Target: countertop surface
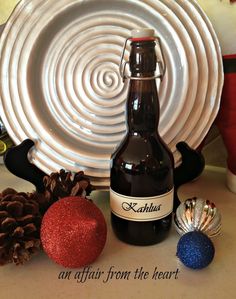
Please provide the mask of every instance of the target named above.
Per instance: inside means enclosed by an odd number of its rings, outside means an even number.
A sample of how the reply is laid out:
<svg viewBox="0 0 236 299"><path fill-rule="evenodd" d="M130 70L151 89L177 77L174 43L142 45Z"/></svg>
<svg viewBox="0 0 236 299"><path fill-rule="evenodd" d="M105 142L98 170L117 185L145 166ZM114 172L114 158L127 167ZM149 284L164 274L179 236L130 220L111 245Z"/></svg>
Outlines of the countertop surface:
<svg viewBox="0 0 236 299"><path fill-rule="evenodd" d="M236 234L235 230L236 200L236 195L228 191L225 185L225 170L207 168L199 179L181 187L179 194L181 200L196 196L211 200L217 205L222 215L222 234L213 240L216 252L213 262L206 268L202 270L189 270L181 264L176 256L176 248L179 237L173 227L167 240L159 244L146 247L138 247L125 244L116 239L111 229L109 214L109 194L105 191L97 191L92 194L92 198L104 213L108 227L108 236L106 245L100 257L87 269L90 275L90 279L82 278L82 271L86 272L86 269L66 269L59 266L49 259L43 252L33 257L31 261L23 266L8 265L0 268L0 299L7 299L17 298L22 299L73 298L126 298L130 299L149 298L167 299L172 298L199 298L204 299L219 298L230 299L235 298L236 288ZM0 184L1 191L7 187L13 187L19 191L32 191L34 186L10 174L4 167L0 166L1 179ZM161 278L154 274L158 271L165 272ZM65 279L60 279L64 271ZM99 277L99 271L104 272Z"/></svg>

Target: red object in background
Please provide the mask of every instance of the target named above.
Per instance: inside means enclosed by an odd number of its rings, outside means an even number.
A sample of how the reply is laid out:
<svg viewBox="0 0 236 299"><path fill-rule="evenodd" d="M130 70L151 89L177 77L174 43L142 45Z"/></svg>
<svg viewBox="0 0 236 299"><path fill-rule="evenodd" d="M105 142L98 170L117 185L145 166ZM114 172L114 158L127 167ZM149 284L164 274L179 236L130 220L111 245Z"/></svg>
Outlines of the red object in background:
<svg viewBox="0 0 236 299"><path fill-rule="evenodd" d="M79 268L93 263L101 253L106 243L107 231L107 226L103 215L99 208L92 202L82 197L67 197L61 199L56 202L48 209L43 218L41 228L41 239L44 250L52 260L62 266L70 268Z"/></svg>
<svg viewBox="0 0 236 299"><path fill-rule="evenodd" d="M225 78L221 101L221 105L218 116L217 115L216 123L222 136L224 142L228 153L228 161L227 159L228 169L236 176L236 54L232 55L223 56Z"/></svg>

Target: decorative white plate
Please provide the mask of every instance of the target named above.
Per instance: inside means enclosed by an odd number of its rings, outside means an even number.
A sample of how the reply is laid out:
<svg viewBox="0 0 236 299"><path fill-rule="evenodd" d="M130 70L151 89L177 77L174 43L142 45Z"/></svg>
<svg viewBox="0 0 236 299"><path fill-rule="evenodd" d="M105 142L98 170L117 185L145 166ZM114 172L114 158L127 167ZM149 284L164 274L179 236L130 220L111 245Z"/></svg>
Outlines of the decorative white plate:
<svg viewBox="0 0 236 299"><path fill-rule="evenodd" d="M36 145L29 155L34 164L47 173L63 168L73 171L84 170L94 184L105 187L109 185L109 167L110 155L125 133L125 118L124 113L127 88L127 81L124 85L119 75L119 65L123 44L133 28L142 27L153 27L162 41L167 67L166 75L162 83L158 82L160 98L161 114L159 131L174 154L176 165L181 160L174 146L180 141L185 141L191 146L195 148L202 142L218 111L223 81L223 73L220 48L217 38L209 21L195 1L181 0L147 0L143 1L123 0L92 0L88 1L76 0L23 0L15 8L5 27L0 40L0 80L1 116L10 135L17 144L27 138L33 139ZM129 50L124 57L128 61Z"/></svg>

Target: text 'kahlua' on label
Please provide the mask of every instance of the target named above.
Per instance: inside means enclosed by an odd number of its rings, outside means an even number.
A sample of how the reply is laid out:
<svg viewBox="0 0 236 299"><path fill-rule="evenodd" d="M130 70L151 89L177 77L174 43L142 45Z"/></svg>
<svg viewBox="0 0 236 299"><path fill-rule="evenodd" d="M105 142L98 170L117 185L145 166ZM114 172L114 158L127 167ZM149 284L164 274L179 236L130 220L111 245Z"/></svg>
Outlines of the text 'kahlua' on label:
<svg viewBox="0 0 236 299"><path fill-rule="evenodd" d="M110 201L111 211L116 215L124 219L136 221L149 221L161 219L165 217L171 213L173 209L173 201L174 189L170 190L170 191L164 194L152 197L131 197L122 195L117 193L110 188Z"/></svg>

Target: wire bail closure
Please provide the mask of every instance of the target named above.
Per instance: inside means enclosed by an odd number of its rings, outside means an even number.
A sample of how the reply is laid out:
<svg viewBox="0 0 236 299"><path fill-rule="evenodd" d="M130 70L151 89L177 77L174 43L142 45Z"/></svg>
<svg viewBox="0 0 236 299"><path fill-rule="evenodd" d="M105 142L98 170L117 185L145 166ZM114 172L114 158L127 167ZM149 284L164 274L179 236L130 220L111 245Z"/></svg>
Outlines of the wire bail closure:
<svg viewBox="0 0 236 299"><path fill-rule="evenodd" d="M119 73L123 80L123 83L126 79L139 80L147 80L160 78L161 82L162 81L166 71L166 64L163 51L161 40L159 37L155 36L154 38L156 42L156 44L160 44L159 45L161 56L161 60L157 59L157 63L160 71L160 73L155 75L151 77L141 77L143 78L129 76L125 74L127 64L129 64L129 61L124 61L124 56L128 41L132 40L132 37L128 37L125 41L123 48L121 59L119 67Z"/></svg>

